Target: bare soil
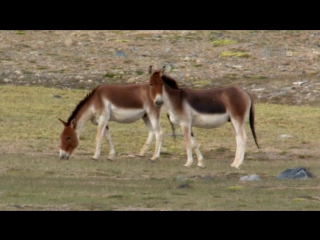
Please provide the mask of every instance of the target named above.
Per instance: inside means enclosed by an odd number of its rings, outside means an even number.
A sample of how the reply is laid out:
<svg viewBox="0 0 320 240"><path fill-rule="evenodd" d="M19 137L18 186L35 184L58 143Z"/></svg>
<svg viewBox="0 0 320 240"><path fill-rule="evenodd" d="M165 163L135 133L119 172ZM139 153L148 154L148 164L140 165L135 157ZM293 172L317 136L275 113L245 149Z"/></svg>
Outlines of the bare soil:
<svg viewBox="0 0 320 240"><path fill-rule="evenodd" d="M137 30L125 31L121 30L91 31L42 30L34 31L12 30L8 31L0 31L0 85L8 84L19 85L36 85L61 88L82 88L90 90L97 85L108 83L117 84L139 83L148 81L147 68L152 64L156 69L166 65L168 73L178 81L180 85L192 88L208 88L229 85L239 85L249 91L257 102L266 102L293 105L319 105L320 95L320 68L319 64L320 56L320 31L316 30L212 30L200 31L182 30L178 31L168 30L151 30L147 31ZM241 53L236 56L228 56L229 53L235 55Z"/></svg>

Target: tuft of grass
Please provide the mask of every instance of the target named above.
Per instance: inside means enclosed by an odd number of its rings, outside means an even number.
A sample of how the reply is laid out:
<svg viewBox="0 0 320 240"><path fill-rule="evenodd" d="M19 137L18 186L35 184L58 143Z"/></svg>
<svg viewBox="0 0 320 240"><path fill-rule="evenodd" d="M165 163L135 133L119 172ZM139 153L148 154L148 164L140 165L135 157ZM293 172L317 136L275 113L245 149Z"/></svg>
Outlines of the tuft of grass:
<svg viewBox="0 0 320 240"><path fill-rule="evenodd" d="M130 40L126 39L117 39L113 42L122 42L120 43L125 42L130 42Z"/></svg>
<svg viewBox="0 0 320 240"><path fill-rule="evenodd" d="M102 76L105 78L113 78L117 75L116 74L108 72Z"/></svg>
<svg viewBox="0 0 320 240"><path fill-rule="evenodd" d="M212 41L213 46L217 47L218 46L226 45L235 44L238 42L234 40L222 39L220 40L216 40Z"/></svg>
<svg viewBox="0 0 320 240"><path fill-rule="evenodd" d="M286 155L287 153L287 151L282 151L278 154L281 155Z"/></svg>
<svg viewBox="0 0 320 240"><path fill-rule="evenodd" d="M201 85L202 86L211 85L211 81L205 80L199 80L197 81L193 81L192 84L195 85Z"/></svg>
<svg viewBox="0 0 320 240"><path fill-rule="evenodd" d="M267 77L266 76L258 75L253 75L249 77L252 79L267 79Z"/></svg>
<svg viewBox="0 0 320 240"><path fill-rule="evenodd" d="M138 75L142 75L146 72L145 71L137 70L136 73Z"/></svg>
<svg viewBox="0 0 320 240"><path fill-rule="evenodd" d="M225 51L221 53L220 56L223 57L234 57L245 58L249 58L250 56L250 54L243 52L239 52L239 51L237 52L229 51Z"/></svg>
<svg viewBox="0 0 320 240"><path fill-rule="evenodd" d="M18 35L25 35L26 33L26 31L24 30L19 30L15 33Z"/></svg>

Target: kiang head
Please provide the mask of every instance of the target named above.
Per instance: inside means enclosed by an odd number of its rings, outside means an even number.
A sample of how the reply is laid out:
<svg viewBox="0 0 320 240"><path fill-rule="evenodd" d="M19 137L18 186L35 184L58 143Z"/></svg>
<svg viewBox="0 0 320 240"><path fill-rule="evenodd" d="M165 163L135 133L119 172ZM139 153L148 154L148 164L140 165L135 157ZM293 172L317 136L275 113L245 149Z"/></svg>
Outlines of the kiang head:
<svg viewBox="0 0 320 240"><path fill-rule="evenodd" d="M162 96L163 88L164 83L163 82L162 77L164 73L165 65L162 69L153 71L152 68L152 66L149 67L150 81L149 80L150 88L150 96L153 102L155 107L160 108L163 104L163 100Z"/></svg>
<svg viewBox="0 0 320 240"><path fill-rule="evenodd" d="M71 120L70 123L68 123L58 118L62 123L64 126L64 128L60 136L60 159L69 159L69 158L76 147L78 146L79 142L78 136L76 131L75 130L76 124L75 119Z"/></svg>

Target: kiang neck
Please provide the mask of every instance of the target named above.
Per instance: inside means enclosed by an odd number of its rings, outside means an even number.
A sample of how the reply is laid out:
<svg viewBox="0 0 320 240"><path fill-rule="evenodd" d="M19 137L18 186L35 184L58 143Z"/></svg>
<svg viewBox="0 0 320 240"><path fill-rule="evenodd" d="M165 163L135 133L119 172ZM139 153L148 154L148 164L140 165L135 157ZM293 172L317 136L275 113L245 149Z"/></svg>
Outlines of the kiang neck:
<svg viewBox="0 0 320 240"><path fill-rule="evenodd" d="M164 86L164 90L165 94L164 95L166 99L167 97L169 101L164 101L166 102L164 103L169 102L173 105L177 106L181 104L181 97L182 91L181 89L177 89L170 86L166 84ZM168 107L170 107L169 105Z"/></svg>
<svg viewBox="0 0 320 240"><path fill-rule="evenodd" d="M92 119L93 116L89 110L89 109L81 113L81 115L78 113L75 118L76 120L76 126L75 130L77 133L79 137L80 135L80 134L84 126L88 121Z"/></svg>

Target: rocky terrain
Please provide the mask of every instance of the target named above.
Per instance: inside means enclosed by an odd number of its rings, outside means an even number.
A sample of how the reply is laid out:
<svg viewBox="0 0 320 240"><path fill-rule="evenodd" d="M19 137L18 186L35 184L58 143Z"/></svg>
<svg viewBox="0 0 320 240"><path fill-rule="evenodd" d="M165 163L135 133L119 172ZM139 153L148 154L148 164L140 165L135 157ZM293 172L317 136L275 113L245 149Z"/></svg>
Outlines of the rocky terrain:
<svg viewBox="0 0 320 240"><path fill-rule="evenodd" d="M238 85L250 92L257 102L318 106L320 102L320 30L199 30L194 31L188 30L125 30L86 31L82 30L75 31L57 30L1 30L0 35L0 85L17 85L91 89L100 84L130 84L148 81L148 66L153 65L155 69L166 65L167 73L176 79L181 86L193 88L208 88L229 85Z"/></svg>

